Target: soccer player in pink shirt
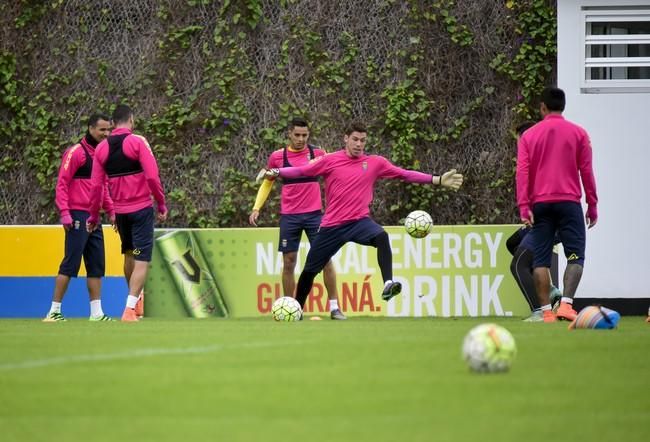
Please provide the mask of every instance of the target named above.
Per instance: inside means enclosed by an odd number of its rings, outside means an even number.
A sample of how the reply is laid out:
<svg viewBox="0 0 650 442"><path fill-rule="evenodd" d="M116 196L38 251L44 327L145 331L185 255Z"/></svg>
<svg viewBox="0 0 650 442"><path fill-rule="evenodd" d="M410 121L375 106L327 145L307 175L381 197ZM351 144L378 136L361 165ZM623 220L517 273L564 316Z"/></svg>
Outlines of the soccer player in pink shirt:
<svg viewBox="0 0 650 442"><path fill-rule="evenodd" d="M598 218L596 185L592 165L592 150L589 136L583 128L567 120L562 116L566 103L565 93L557 87L547 87L542 93L540 108L543 120L524 132L518 143L516 179L517 201L522 222L533 229L529 232L531 249L533 253L533 276L537 295L541 304L544 322L555 322L558 318L573 321L578 315L571 305L582 275L585 256L586 230L585 221L590 229L596 224ZM556 315L551 309L549 294L551 284L549 270L556 231L563 246L567 262L563 280L563 295ZM581 204L582 192L581 183L584 188L587 210L584 218Z"/></svg>
<svg viewBox="0 0 650 442"><path fill-rule="evenodd" d="M167 214L165 199L156 161L148 142L143 136L133 134L134 116L130 107L126 105L118 105L113 113L113 123L115 128L109 137L100 143L97 148L92 170L92 203L87 225L88 232L99 228L99 196L102 184L108 175L108 187L115 206L117 228L121 241L121 249L124 256L124 270L129 292L121 321L137 321L136 306L143 288L153 250L154 212L152 197L157 203L157 221L165 221Z"/></svg>
<svg viewBox="0 0 650 442"><path fill-rule="evenodd" d="M294 275L298 251L303 230L304 230L311 244L318 230L322 216L322 208L320 184L317 177L292 178L281 179L282 186L280 227L278 250L283 254L282 285L285 296L293 296L295 289L295 279ZM267 162L267 169L304 165L316 158L325 155L325 151L308 143L309 129L307 121L302 118L293 118L288 128L289 145L272 153ZM339 308L336 281L336 274L332 264L329 260L323 269L325 285L328 293L331 320L345 320L346 318ZM275 179L263 179L249 219L250 224L256 226L259 213L271 190Z"/></svg>
<svg viewBox="0 0 650 442"><path fill-rule="evenodd" d="M440 185L456 190L462 185L463 176L451 170L439 176L399 168L382 156L365 154L365 147L367 139L367 129L362 123L352 123L346 130L344 138L345 145L343 149L316 159L304 166L270 169L264 173L268 177L296 178L322 176L325 182L326 208L319 230L307 255L305 266L299 278L296 294L296 298L303 307L312 286L314 278L337 251L346 243L351 241L363 245L376 247L379 266L384 283L382 298L387 301L401 292L401 283L392 280L392 253L388 235L382 227L369 217L369 206L372 201L375 182L380 179L399 179L407 182Z"/></svg>
<svg viewBox="0 0 650 442"><path fill-rule="evenodd" d="M67 149L64 153L57 180L55 202L60 212L60 221L65 230L65 255L60 265L58 274L55 281L55 287L50 310L43 321L48 322L66 321L60 308L71 278L77 277L80 268L82 257L85 264L90 302L90 321L111 321L110 317L104 314L101 304L101 278L105 273L105 254L103 233L101 229L88 233L85 227L91 204L91 174L96 145L108 136L111 126L109 117L102 114L94 114L89 117L86 135L76 144ZM101 204L113 224L115 215L112 202L104 182L96 196L98 206Z"/></svg>

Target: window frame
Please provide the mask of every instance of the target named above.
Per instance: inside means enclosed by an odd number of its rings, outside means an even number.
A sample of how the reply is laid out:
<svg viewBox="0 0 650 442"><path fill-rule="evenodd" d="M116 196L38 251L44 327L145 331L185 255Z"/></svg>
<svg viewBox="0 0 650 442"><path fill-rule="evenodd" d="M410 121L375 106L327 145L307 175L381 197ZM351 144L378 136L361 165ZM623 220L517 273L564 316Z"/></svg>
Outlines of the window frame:
<svg viewBox="0 0 650 442"><path fill-rule="evenodd" d="M648 5L624 8L608 7L596 7L582 6L580 13L582 29L581 36L581 49L582 57L580 89L582 93L650 93L650 79L617 80L613 79L588 79L588 70L592 68L641 67L650 67L650 57L591 57L589 48L593 45L639 44L650 44L650 34L598 35L588 35L591 23L626 22L650 22L650 2Z"/></svg>

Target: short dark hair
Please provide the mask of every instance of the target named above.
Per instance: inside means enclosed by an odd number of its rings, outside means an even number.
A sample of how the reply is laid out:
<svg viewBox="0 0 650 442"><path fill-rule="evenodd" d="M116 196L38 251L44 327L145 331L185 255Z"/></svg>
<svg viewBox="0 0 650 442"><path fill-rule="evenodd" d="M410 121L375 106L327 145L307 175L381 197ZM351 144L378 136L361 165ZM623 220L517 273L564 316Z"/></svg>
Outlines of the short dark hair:
<svg viewBox="0 0 650 442"><path fill-rule="evenodd" d="M309 126L307 120L301 117L295 117L290 120L288 127L288 130L292 130L296 127L304 127L308 128Z"/></svg>
<svg viewBox="0 0 650 442"><path fill-rule="evenodd" d="M109 122L111 121L111 118L107 115L106 114L97 112L98 113L94 113L88 118L87 122L87 126L90 127L95 127L97 124L99 120L103 120Z"/></svg>
<svg viewBox="0 0 650 442"><path fill-rule="evenodd" d="M546 87L543 91L541 96L541 100L546 106L549 111L557 111L561 112L564 111L566 103L566 99L564 91L562 89L555 87Z"/></svg>
<svg viewBox="0 0 650 442"><path fill-rule="evenodd" d="M524 132L536 124L536 122L532 121L525 121L517 126L515 130L518 136L522 136Z"/></svg>
<svg viewBox="0 0 650 442"><path fill-rule="evenodd" d="M124 123L128 122L133 115L133 111L128 105L124 104L118 104L112 114L112 119L114 124Z"/></svg>
<svg viewBox="0 0 650 442"><path fill-rule="evenodd" d="M345 135L349 135L353 132L367 133L366 125L361 122L357 121L352 121L347 127L345 131Z"/></svg>

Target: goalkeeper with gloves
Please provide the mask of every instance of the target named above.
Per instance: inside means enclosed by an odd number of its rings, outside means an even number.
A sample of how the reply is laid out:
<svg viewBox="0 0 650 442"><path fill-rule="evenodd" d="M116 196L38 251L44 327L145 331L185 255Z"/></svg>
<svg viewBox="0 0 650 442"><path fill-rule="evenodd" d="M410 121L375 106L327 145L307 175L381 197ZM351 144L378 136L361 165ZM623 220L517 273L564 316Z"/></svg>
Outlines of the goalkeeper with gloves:
<svg viewBox="0 0 650 442"><path fill-rule="evenodd" d="M377 248L378 263L384 283L382 298L387 301L401 292L401 283L392 280L392 253L388 235L382 227L369 217L369 206L372 201L375 182L380 179L398 179L412 183L439 185L456 190L462 185L463 176L452 169L441 176L437 176L400 168L394 165L384 157L376 155L366 155L364 151L367 139L367 129L362 123L352 123L345 132L344 141L345 145L342 150L317 158L307 165L266 170L258 175L258 179L279 177L291 179L320 176L324 178L327 205L319 229L308 253L305 265L297 283L296 298L303 308L316 276L330 259L348 241Z"/></svg>

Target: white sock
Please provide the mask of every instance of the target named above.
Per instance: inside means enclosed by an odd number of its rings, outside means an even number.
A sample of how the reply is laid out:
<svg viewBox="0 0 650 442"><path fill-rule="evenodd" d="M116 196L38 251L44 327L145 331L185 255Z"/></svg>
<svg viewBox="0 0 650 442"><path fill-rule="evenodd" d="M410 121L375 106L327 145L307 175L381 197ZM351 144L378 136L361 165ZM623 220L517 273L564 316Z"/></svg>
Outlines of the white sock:
<svg viewBox="0 0 650 442"><path fill-rule="evenodd" d="M129 295L127 298L126 307L134 309L136 304L138 300L138 296Z"/></svg>
<svg viewBox="0 0 650 442"><path fill-rule="evenodd" d="M51 305L50 313L61 313L61 307L62 303L60 302L55 302L53 301Z"/></svg>
<svg viewBox="0 0 650 442"><path fill-rule="evenodd" d="M90 306L91 316L94 317L101 317L104 315L101 304L101 300L91 300L90 302Z"/></svg>
<svg viewBox="0 0 650 442"><path fill-rule="evenodd" d="M338 310L339 309L338 300L336 299L330 299L329 301L329 305L330 311Z"/></svg>
<svg viewBox="0 0 650 442"><path fill-rule="evenodd" d="M561 298L561 302L564 303L566 303L572 305L573 301L573 298L565 297L564 296Z"/></svg>
<svg viewBox="0 0 650 442"><path fill-rule="evenodd" d="M385 281L384 287L385 287L392 283L394 281L390 280L386 280L388 281Z"/></svg>
<svg viewBox="0 0 650 442"><path fill-rule="evenodd" d="M542 306L541 305L541 310L542 312L547 311L551 311L552 307L551 308L551 304L547 304Z"/></svg>

